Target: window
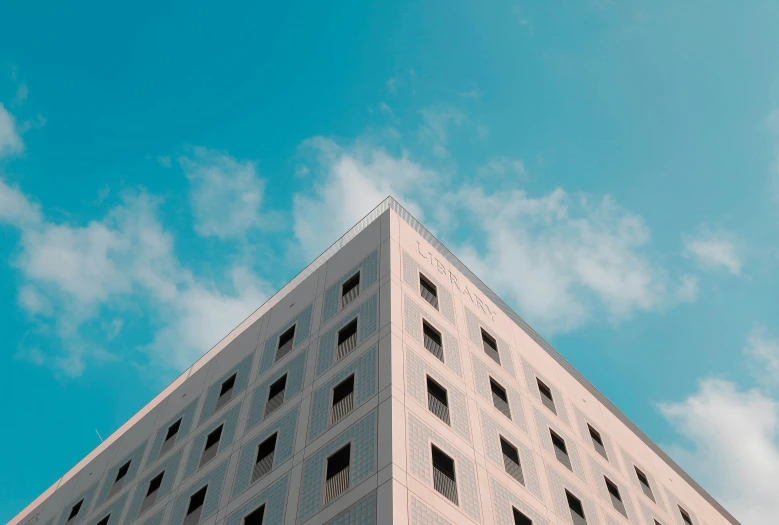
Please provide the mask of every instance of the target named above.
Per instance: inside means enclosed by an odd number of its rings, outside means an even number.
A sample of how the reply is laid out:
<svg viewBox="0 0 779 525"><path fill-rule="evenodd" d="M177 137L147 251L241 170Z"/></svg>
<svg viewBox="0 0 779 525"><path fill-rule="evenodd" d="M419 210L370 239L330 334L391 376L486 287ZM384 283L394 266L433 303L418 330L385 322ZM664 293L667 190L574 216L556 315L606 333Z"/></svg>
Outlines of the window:
<svg viewBox="0 0 779 525"><path fill-rule="evenodd" d="M655 501L654 496L647 477L639 468L634 466L635 471L643 492L648 497L654 502Z"/></svg>
<svg viewBox="0 0 779 525"><path fill-rule="evenodd" d="M263 505L253 511L245 517L243 521L243 525L262 525L264 516L265 505Z"/></svg>
<svg viewBox="0 0 779 525"><path fill-rule="evenodd" d="M693 525L692 519L691 518L688 512L680 506L678 506L681 516L685 523L689 525Z"/></svg>
<svg viewBox="0 0 779 525"><path fill-rule="evenodd" d="M341 297L341 308L344 308L359 295L360 274L359 272L343 283Z"/></svg>
<svg viewBox="0 0 779 525"><path fill-rule="evenodd" d="M458 504L455 470L454 460L434 445L431 445L434 489L454 503Z"/></svg>
<svg viewBox="0 0 779 525"><path fill-rule="evenodd" d="M206 485L193 494L190 499L183 525L189 525L198 524L206 496L208 486Z"/></svg>
<svg viewBox="0 0 779 525"><path fill-rule="evenodd" d="M155 493L161 486L162 481L164 476L164 471L163 471L151 480L147 492L146 497L147 497Z"/></svg>
<svg viewBox="0 0 779 525"><path fill-rule="evenodd" d="M357 346L357 320L356 318L350 322L338 331L337 348L337 352L336 359L339 360L343 358Z"/></svg>
<svg viewBox="0 0 779 525"><path fill-rule="evenodd" d="M608 461L608 458L601 435L598 431L588 424L587 425L588 429L593 445L595 449L602 457Z"/></svg>
<svg viewBox="0 0 779 525"><path fill-rule="evenodd" d="M511 413L506 391L504 388L491 377L489 378L492 395L493 405L507 417L511 420Z"/></svg>
<svg viewBox="0 0 779 525"><path fill-rule="evenodd" d="M264 417L266 417L281 406L284 400L285 391L287 376L287 374L285 374L272 384L269 387L268 399L266 403Z"/></svg>
<svg viewBox="0 0 779 525"><path fill-rule="evenodd" d="M514 525L532 525L533 523L531 519L517 509L512 507L514 521Z"/></svg>
<svg viewBox="0 0 779 525"><path fill-rule="evenodd" d="M441 333L434 328L425 321L423 319L423 336L425 348L437 358L443 362L444 358L442 346L442 340Z"/></svg>
<svg viewBox="0 0 779 525"><path fill-rule="evenodd" d="M77 516L84 501L82 498L80 501L73 506L68 517L67 522L71 521L71 520Z"/></svg>
<svg viewBox="0 0 779 525"><path fill-rule="evenodd" d="M604 480L609 494L610 495L612 504L616 510L626 517L627 515L624 504L622 500L620 492L617 486L610 480L604 476Z"/></svg>
<svg viewBox="0 0 779 525"><path fill-rule="evenodd" d="M486 354L493 359L496 363L500 364L500 357L498 352L497 343L494 337L489 334L483 329L481 329L482 340L484 349Z"/></svg>
<svg viewBox="0 0 779 525"><path fill-rule="evenodd" d="M349 488L350 443L349 443L327 459L324 503L326 504L339 496Z"/></svg>
<svg viewBox="0 0 779 525"><path fill-rule="evenodd" d="M110 519L110 515L111 514L107 515L96 524L97 525L108 525Z"/></svg>
<svg viewBox="0 0 779 525"><path fill-rule="evenodd" d="M226 404L231 400L234 386L236 381L237 373L235 373L223 383L222 383L219 396L217 402L214 412L218 411Z"/></svg>
<svg viewBox="0 0 779 525"><path fill-rule="evenodd" d="M293 346L296 325L294 325L280 335L275 361L277 361L281 359L291 351Z"/></svg>
<svg viewBox="0 0 779 525"><path fill-rule="evenodd" d="M275 452L275 447L277 439L277 433L274 434L259 444L255 464L252 473L251 482L253 483L265 475L272 470Z"/></svg>
<svg viewBox="0 0 779 525"><path fill-rule="evenodd" d="M127 461L126 463L119 468L115 481L115 483L121 481L127 474L128 473L131 462L132 461Z"/></svg>
<svg viewBox="0 0 779 525"><path fill-rule="evenodd" d="M521 483L524 484L524 479L517 448L502 437L500 437L500 441L504 464L505 469L507 473Z"/></svg>
<svg viewBox="0 0 779 525"><path fill-rule="evenodd" d="M162 456L172 448L175 443L177 434L178 434L181 425L182 419L180 418L169 427L166 434L165 438L158 457Z"/></svg>
<svg viewBox="0 0 779 525"><path fill-rule="evenodd" d="M440 385L428 376L427 379L428 403L428 407L431 412L448 425L450 424L450 420L447 390Z"/></svg>
<svg viewBox="0 0 779 525"><path fill-rule="evenodd" d="M555 454L558 460L570 470L572 470L570 459L567 452L567 448L564 440L556 433L550 429L550 434Z"/></svg>
<svg viewBox="0 0 779 525"><path fill-rule="evenodd" d="M582 525L586 524L586 520L583 507L581 501L576 497L566 490L566 496L569 507L574 525Z"/></svg>
<svg viewBox="0 0 779 525"><path fill-rule="evenodd" d="M149 508L153 506L156 501L157 495L161 485L164 475L164 471L155 476L150 482L146 494L141 504L140 513L145 512Z"/></svg>
<svg viewBox="0 0 779 525"><path fill-rule="evenodd" d="M331 424L335 424L352 411L354 407L354 386L355 380L354 373L333 388L333 394L331 416Z"/></svg>
<svg viewBox="0 0 779 525"><path fill-rule="evenodd" d="M542 403L551 411L556 415L557 413L551 389L543 382L537 378L537 383Z"/></svg>
<svg viewBox="0 0 779 525"><path fill-rule="evenodd" d="M420 292L423 298L430 304L435 308L438 309L437 287L428 279L424 275L420 274Z"/></svg>
<svg viewBox="0 0 779 525"><path fill-rule="evenodd" d="M199 467L201 467L217 455L223 428L224 425L220 425L217 429L208 434L206 441L205 447L200 460Z"/></svg>
<svg viewBox="0 0 779 525"><path fill-rule="evenodd" d="M129 471L131 460L125 463L118 469L116 477L112 486L109 492L108 497L110 498L123 488L124 479L127 475Z"/></svg>

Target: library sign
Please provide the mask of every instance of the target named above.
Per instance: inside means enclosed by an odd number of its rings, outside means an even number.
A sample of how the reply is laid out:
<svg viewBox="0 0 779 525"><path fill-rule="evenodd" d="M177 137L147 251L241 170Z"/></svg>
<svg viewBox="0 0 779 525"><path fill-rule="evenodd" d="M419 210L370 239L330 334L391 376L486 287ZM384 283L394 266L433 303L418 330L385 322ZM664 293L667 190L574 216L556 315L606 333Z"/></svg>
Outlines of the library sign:
<svg viewBox="0 0 779 525"><path fill-rule="evenodd" d="M418 253L424 257L442 276L447 276L452 284L460 291L462 295L467 296L475 306L476 306L493 321L495 320L495 312L491 310L490 306L477 295L473 291L469 290L463 279L463 284L459 283L457 277L454 272L448 270L446 266L439 261L432 252L423 249L418 240L416 242Z"/></svg>

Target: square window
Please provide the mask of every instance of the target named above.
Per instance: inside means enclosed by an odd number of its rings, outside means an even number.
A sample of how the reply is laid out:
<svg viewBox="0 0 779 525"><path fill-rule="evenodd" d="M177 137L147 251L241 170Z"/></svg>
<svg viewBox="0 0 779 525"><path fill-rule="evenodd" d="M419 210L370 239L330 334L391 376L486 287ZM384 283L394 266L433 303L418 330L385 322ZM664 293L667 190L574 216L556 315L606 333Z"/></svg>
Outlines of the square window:
<svg viewBox="0 0 779 525"><path fill-rule="evenodd" d="M217 429L210 433L207 437L205 446L205 450L207 450L214 446L218 445L220 440L223 428L223 425L220 425Z"/></svg>
<svg viewBox="0 0 779 525"><path fill-rule="evenodd" d="M621 496L620 492L617 486L610 480L604 476L604 480L606 484L606 486L611 498L612 503L613 507L627 518L626 510L623 502Z"/></svg>
<svg viewBox="0 0 779 525"><path fill-rule="evenodd" d="M482 328L481 331L483 346L485 353L490 357L497 363L500 364L500 358L497 345L496 339L493 337Z"/></svg>
<svg viewBox="0 0 779 525"><path fill-rule="evenodd" d="M289 353L292 349L294 344L294 340L296 324L292 326L280 335L275 359L277 361L281 359Z"/></svg>
<svg viewBox="0 0 779 525"><path fill-rule="evenodd" d="M148 490L146 495L147 497L151 495L156 492L160 488L165 472L163 471L153 478L150 482Z"/></svg>
<svg viewBox="0 0 779 525"><path fill-rule="evenodd" d="M353 350L357 345L357 338L358 320L355 318L338 331L337 338L337 345L336 360L340 360Z"/></svg>
<svg viewBox="0 0 779 525"><path fill-rule="evenodd" d="M258 445L257 453L254 468L253 466L251 481L253 483L265 475L272 470L275 452L275 447L277 440L277 433L275 433Z"/></svg>
<svg viewBox="0 0 779 525"><path fill-rule="evenodd" d="M571 513L572 518L575 524L586 523L585 515L581 501L576 497L568 491L566 489L566 497Z"/></svg>
<svg viewBox="0 0 779 525"><path fill-rule="evenodd" d="M448 395L447 390L427 375L428 407L431 412L448 425L450 424L450 420L448 402Z"/></svg>
<svg viewBox="0 0 779 525"><path fill-rule="evenodd" d="M496 381L491 376L489 379L490 383L490 387L492 394L493 405L507 417L511 420L511 413L506 390Z"/></svg>
<svg viewBox="0 0 779 525"><path fill-rule="evenodd" d="M341 308L345 307L355 299L359 295L360 281L360 274L359 272L343 283L341 297Z"/></svg>
<svg viewBox="0 0 779 525"><path fill-rule="evenodd" d="M333 388L333 405L335 405L354 392L354 373L349 376Z"/></svg>
<svg viewBox="0 0 779 525"><path fill-rule="evenodd" d="M570 470L572 470L572 468L569 456L567 452L567 447L564 439L560 437L557 433L550 429L550 434L556 458L565 466Z"/></svg>
<svg viewBox="0 0 779 525"><path fill-rule="evenodd" d="M111 514L107 515L99 521L96 525L108 525L110 519L110 515Z"/></svg>
<svg viewBox="0 0 779 525"><path fill-rule="evenodd" d="M116 477L115 482L119 481L127 475L131 462L131 460L130 460L120 467L117 473Z"/></svg>
<svg viewBox="0 0 779 525"><path fill-rule="evenodd" d="M324 503L326 504L344 493L349 487L349 480L350 472L349 468L350 462L350 444L348 444L332 455L327 460L325 485L324 490Z"/></svg>
<svg viewBox="0 0 779 525"><path fill-rule="evenodd" d="M191 515L203 506L208 486L206 485L191 496L187 512L187 516Z"/></svg>
<svg viewBox="0 0 779 525"><path fill-rule="evenodd" d="M68 518L67 521L71 521L73 518L77 516L84 501L82 498L81 500L74 505L71 510Z"/></svg>
<svg viewBox="0 0 779 525"><path fill-rule="evenodd" d="M426 322L428 321L423 320L423 336L425 348L437 358L443 362L444 358L441 333Z"/></svg>
<svg viewBox="0 0 779 525"><path fill-rule="evenodd" d="M232 390L235 384L237 373L235 373L228 379L223 383L221 387L219 397L223 396L228 393Z"/></svg>
<svg viewBox="0 0 779 525"><path fill-rule="evenodd" d="M425 300L432 306L438 310L438 305L437 288L430 280L420 273L420 293Z"/></svg>
<svg viewBox="0 0 779 525"><path fill-rule="evenodd" d="M284 402L287 374L284 374L283 376L270 385L264 415L265 418L281 406Z"/></svg>
<svg viewBox="0 0 779 525"><path fill-rule="evenodd" d="M681 516L685 523L689 525L693 525L692 520L688 512L680 506L678 506Z"/></svg>
<svg viewBox="0 0 779 525"><path fill-rule="evenodd" d="M634 465L635 472L641 486L643 493L654 502L655 501L653 493L647 477L639 468Z"/></svg>
<svg viewBox="0 0 779 525"><path fill-rule="evenodd" d="M532 525L533 523L531 519L517 509L512 507L514 521L514 525Z"/></svg>
<svg viewBox="0 0 779 525"><path fill-rule="evenodd" d="M245 517L243 521L243 525L262 525L264 516L265 505L263 505L253 511Z"/></svg>
<svg viewBox="0 0 779 525"><path fill-rule="evenodd" d="M167 432L166 434L165 441L167 441L176 436L180 428L181 423L183 419L179 419L169 427Z"/></svg>
<svg viewBox="0 0 779 525"><path fill-rule="evenodd" d="M434 488L452 502L458 505L457 489L454 460L434 445L431 446Z"/></svg>
<svg viewBox="0 0 779 525"><path fill-rule="evenodd" d="M588 424L587 425L588 429L593 445L595 449L602 457L608 461L608 458L601 435L598 431Z"/></svg>
<svg viewBox="0 0 779 525"><path fill-rule="evenodd" d="M539 392L541 396L541 400L544 405L551 411L555 414L557 414L552 392L550 388L543 382L537 378L537 384Z"/></svg>
<svg viewBox="0 0 779 525"><path fill-rule="evenodd" d="M503 456L504 466L507 473L521 483L524 484L524 480L517 448L501 436L500 439L501 448Z"/></svg>
<svg viewBox="0 0 779 525"><path fill-rule="evenodd" d="M355 378L353 373L333 388L331 412L331 419L330 424L334 424L350 413L354 407L354 390Z"/></svg>
<svg viewBox="0 0 779 525"><path fill-rule="evenodd" d="M336 452L327 459L326 481L334 477L339 473L348 468L350 464L350 444L348 444Z"/></svg>

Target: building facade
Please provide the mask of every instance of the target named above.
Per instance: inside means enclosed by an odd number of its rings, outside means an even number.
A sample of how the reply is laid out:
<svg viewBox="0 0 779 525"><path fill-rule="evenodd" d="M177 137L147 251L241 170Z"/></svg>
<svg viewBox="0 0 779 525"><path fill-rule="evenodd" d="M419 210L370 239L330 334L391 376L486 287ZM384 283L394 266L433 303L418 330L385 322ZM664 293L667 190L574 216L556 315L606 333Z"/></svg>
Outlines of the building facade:
<svg viewBox="0 0 779 525"><path fill-rule="evenodd" d="M386 200L13 520L12 525L349 525L363 524L466 525L737 525L734 519L393 199Z"/></svg>

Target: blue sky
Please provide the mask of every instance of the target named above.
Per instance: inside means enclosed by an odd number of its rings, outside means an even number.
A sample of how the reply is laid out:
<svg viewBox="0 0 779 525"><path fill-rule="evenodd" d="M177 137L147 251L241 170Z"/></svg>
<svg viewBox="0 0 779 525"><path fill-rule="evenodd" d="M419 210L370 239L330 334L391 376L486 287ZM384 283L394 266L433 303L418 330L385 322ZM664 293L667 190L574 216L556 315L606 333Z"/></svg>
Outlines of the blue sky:
<svg viewBox="0 0 779 525"><path fill-rule="evenodd" d="M408 2L299 3L292 5L181 3L117 6L94 2L75 6L4 3L0 15L0 407L13 427L27 429L24 440L2 432L0 446L15 453L0 457L0 521L8 520L115 429L376 204L390 191L627 414L745 524L764 524L779 511L779 325L779 31L779 3L755 1L744 5L679 2Z"/></svg>

